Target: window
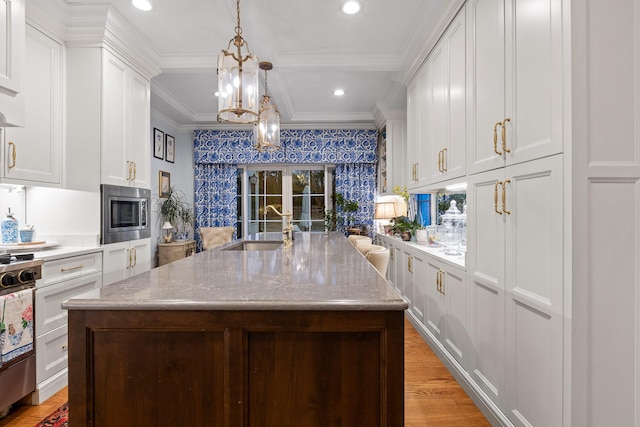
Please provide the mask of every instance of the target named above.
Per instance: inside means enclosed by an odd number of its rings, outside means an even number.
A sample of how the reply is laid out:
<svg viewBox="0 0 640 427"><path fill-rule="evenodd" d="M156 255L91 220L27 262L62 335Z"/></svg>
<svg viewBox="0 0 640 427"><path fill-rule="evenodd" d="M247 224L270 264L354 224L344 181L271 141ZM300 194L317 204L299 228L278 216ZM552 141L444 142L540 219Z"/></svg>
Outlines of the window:
<svg viewBox="0 0 640 427"><path fill-rule="evenodd" d="M300 165L284 166L262 165L239 168L238 189L238 235L245 237L239 230L247 230L247 234L254 234L260 232L280 232L282 228L282 218L270 209L265 213L265 206L272 205L282 213L292 212L292 223L296 231L310 231L317 232L324 231L324 214L329 202L330 194L327 190L333 188L333 175L328 167L321 165ZM241 183L245 183L247 191L243 192ZM246 194L246 199L242 200L242 194ZM246 215L242 215L244 205ZM241 225L246 219L246 224Z"/></svg>

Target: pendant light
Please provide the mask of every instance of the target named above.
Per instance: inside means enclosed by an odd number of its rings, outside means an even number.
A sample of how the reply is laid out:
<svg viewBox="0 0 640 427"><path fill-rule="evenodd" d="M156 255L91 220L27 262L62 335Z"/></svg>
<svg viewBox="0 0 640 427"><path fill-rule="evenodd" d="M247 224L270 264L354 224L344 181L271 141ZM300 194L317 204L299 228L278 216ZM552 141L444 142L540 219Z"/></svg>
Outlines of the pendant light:
<svg viewBox="0 0 640 427"><path fill-rule="evenodd" d="M258 121L254 130L254 147L260 151L273 151L279 149L281 145L280 140L280 116L275 106L268 95L268 90L267 71L273 68L272 62L260 62L259 66L265 73L265 93L260 104L260 108Z"/></svg>
<svg viewBox="0 0 640 427"><path fill-rule="evenodd" d="M242 29L240 25L240 0L237 0L237 25L235 29L236 35L230 40L226 50L222 50L218 57L218 114L217 118L219 122L240 123L255 123L258 118L258 100L259 96L258 89L258 58L249 51L248 43L241 37ZM242 51L246 44L246 55L243 56ZM232 51L232 43L236 51Z"/></svg>

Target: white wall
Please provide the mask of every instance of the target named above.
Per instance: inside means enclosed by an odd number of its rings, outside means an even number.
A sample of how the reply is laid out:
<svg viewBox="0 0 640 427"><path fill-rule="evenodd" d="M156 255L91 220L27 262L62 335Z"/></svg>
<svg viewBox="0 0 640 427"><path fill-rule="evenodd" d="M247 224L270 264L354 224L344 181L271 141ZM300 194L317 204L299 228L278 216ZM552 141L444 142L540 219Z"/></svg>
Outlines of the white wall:
<svg viewBox="0 0 640 427"><path fill-rule="evenodd" d="M159 199L159 171L170 172L171 185L184 193L188 202L193 204L194 194L194 173L193 150L193 129L180 128L177 123L158 112L152 109L151 114L151 153L154 152L153 142L154 127L165 133L175 137L175 162L171 163L151 156L151 191L152 195L151 226L152 266L157 266L157 245L160 241L162 222L156 206ZM192 232L189 238L193 238Z"/></svg>
<svg viewBox="0 0 640 427"><path fill-rule="evenodd" d="M70 246L98 246L100 234L100 192L93 192L79 191L40 187L27 187L25 191L26 211L25 222L35 226L37 239L41 239L48 236L52 240L56 240Z"/></svg>

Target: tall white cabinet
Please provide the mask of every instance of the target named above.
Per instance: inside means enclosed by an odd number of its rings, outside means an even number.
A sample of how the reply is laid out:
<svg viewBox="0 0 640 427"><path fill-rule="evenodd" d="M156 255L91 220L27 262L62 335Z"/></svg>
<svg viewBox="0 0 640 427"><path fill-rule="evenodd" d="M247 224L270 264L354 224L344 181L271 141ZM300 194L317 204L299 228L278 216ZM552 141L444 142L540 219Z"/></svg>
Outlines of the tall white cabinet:
<svg viewBox="0 0 640 427"><path fill-rule="evenodd" d="M104 126L102 140L103 140L101 156L102 162L102 170L101 183L150 189L150 81L139 74L124 62L108 51L103 51L103 81L102 85Z"/></svg>

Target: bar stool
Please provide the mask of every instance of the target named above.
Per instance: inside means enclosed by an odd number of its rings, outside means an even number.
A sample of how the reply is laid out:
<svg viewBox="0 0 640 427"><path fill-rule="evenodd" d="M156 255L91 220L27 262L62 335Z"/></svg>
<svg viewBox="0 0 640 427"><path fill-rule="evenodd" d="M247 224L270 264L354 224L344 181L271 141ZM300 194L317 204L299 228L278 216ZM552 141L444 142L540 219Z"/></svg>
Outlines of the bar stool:
<svg viewBox="0 0 640 427"><path fill-rule="evenodd" d="M232 237L235 230L234 226L228 226L224 227L201 227L199 231L202 241L202 246L204 250L212 249L213 248L232 241Z"/></svg>
<svg viewBox="0 0 640 427"><path fill-rule="evenodd" d="M383 250L373 250L368 252L365 257L376 270L384 277L386 277L386 275L390 254L389 249L383 247Z"/></svg>

